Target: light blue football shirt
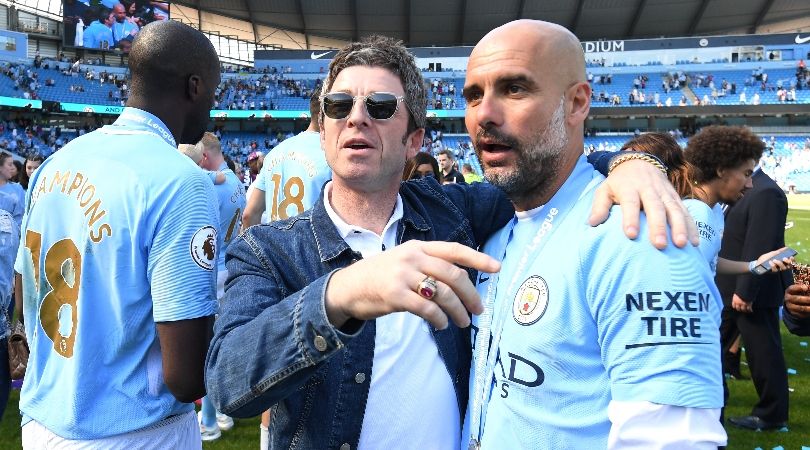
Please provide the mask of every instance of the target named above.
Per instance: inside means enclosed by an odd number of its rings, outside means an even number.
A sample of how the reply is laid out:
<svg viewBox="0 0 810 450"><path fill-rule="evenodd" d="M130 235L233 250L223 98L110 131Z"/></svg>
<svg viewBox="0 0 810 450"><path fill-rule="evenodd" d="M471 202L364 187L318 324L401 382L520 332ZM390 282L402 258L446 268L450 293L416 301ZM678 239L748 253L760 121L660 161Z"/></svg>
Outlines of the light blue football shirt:
<svg viewBox="0 0 810 450"><path fill-rule="evenodd" d="M257 187L265 192L266 210L271 220L285 219L299 214L312 207L319 197L322 187L331 177L331 170L326 161L324 152L321 150L319 133L306 131L284 141L272 150L265 158L262 170L262 184L257 183Z"/></svg>
<svg viewBox="0 0 810 450"><path fill-rule="evenodd" d="M99 21L94 21L83 31L83 43L85 48L104 49L110 49L114 47L114 42L112 30L104 24Z"/></svg>
<svg viewBox="0 0 810 450"><path fill-rule="evenodd" d="M214 189L217 195L220 221L218 231L218 237L219 241L217 261L217 271L222 272L226 271L225 260L226 249L232 239L238 235L241 228L241 216L246 204L245 190L235 173L228 168L227 164L223 163L219 169L225 176L225 182L219 185L214 185Z"/></svg>
<svg viewBox="0 0 810 450"><path fill-rule="evenodd" d="M126 19L121 22L114 20L111 28L111 32L113 36L116 46L119 41L130 36L134 39L135 36L139 30L138 24L133 23ZM131 34L134 30L135 34Z"/></svg>
<svg viewBox="0 0 810 450"><path fill-rule="evenodd" d="M719 340L721 301L709 270L696 248L679 249L670 244L663 252L649 245L645 216L640 217L640 236L632 242L622 232L620 208L614 208L607 223L593 228L587 224L595 188L602 177L582 157L562 189L574 194L562 205L574 205L568 214L558 216L539 251L530 254L522 272L514 274L526 250L550 215L540 209L515 220L490 239L483 251L499 259L505 254L500 275L479 276L478 292L485 299L490 282L497 282L494 323L504 319L493 379L483 381L492 387L485 408L482 449L576 449L605 448L610 427L607 411L610 400L638 401L697 408L720 408L723 404ZM465 449L470 437L471 403L467 410L462 445ZM475 397L476 360L471 375L471 402ZM480 316L473 316L473 340L477 336ZM512 292L506 294L514 277Z"/></svg>
<svg viewBox="0 0 810 450"><path fill-rule="evenodd" d="M23 217L25 205L25 191L20 184L13 182L6 182L4 185L0 186L0 209L5 210L11 214L17 224L18 229Z"/></svg>
<svg viewBox="0 0 810 450"><path fill-rule="evenodd" d="M142 429L174 414L191 411L194 405L178 402L165 385L156 323L211 316L216 312L215 283L216 246L218 217L212 184L191 160L178 152L172 135L158 117L141 110L126 107L115 123L75 139L43 163L31 180L20 248L15 268L23 275L25 323L31 354L20 402L24 423L32 418L62 438L95 439Z"/></svg>
<svg viewBox="0 0 810 450"><path fill-rule="evenodd" d="M0 208L0 340L9 334L9 323L6 319L6 312L12 299L12 295L14 275L13 266L19 243L19 238L20 234L19 225L7 210ZM8 320L12 320L9 316Z"/></svg>
<svg viewBox="0 0 810 450"><path fill-rule="evenodd" d="M711 209L707 204L700 200L696 199L684 199L683 202L695 222L699 235L699 249L704 258L708 263L713 274L716 274L717 265L724 227L724 217L722 208L718 203Z"/></svg>

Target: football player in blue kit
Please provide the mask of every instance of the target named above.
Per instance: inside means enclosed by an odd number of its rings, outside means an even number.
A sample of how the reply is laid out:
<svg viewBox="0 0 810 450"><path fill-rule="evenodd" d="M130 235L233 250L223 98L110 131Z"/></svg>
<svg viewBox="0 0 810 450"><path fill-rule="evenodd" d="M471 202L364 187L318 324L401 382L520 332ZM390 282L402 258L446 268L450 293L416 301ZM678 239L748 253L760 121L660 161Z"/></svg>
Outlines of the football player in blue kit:
<svg viewBox="0 0 810 450"><path fill-rule="evenodd" d="M213 187L207 176L176 150L178 143L197 143L205 131L220 76L218 56L210 41L200 32L176 21L151 23L137 35L130 55L131 95L126 107L114 123L75 139L43 164L31 179L16 266L21 278L25 324L31 353L20 401L23 448L30 449L54 445L91 446L95 448L201 448L200 434L192 402L204 395L203 365L216 309L215 284L218 215Z"/></svg>

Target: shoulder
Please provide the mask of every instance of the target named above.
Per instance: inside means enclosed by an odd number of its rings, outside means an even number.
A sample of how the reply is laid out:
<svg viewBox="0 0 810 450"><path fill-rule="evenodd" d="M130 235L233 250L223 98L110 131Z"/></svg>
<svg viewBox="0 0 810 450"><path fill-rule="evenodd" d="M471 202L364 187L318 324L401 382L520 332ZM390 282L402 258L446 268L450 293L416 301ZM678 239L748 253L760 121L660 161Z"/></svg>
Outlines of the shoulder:
<svg viewBox="0 0 810 450"><path fill-rule="evenodd" d="M268 260L272 260L274 257L289 253L289 249L296 249L300 250L309 246L318 238L313 235L312 214L311 208L296 216L263 224L253 225L243 232L232 242L231 246L240 241L249 248L251 252L262 258L266 264Z"/></svg>
<svg viewBox="0 0 810 450"><path fill-rule="evenodd" d="M707 204L700 200L696 199L684 199L683 201L684 205L687 209L694 219L711 217L714 213L710 207Z"/></svg>
<svg viewBox="0 0 810 450"><path fill-rule="evenodd" d="M25 191L19 183L14 182L10 182L9 184L12 190L19 193L24 193Z"/></svg>

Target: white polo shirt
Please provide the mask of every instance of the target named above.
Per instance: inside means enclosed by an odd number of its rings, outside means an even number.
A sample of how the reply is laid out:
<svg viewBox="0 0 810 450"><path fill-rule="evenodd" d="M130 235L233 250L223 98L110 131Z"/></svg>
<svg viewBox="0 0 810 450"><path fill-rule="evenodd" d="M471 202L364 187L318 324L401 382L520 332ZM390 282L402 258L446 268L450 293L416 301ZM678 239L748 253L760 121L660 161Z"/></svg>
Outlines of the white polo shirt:
<svg viewBox="0 0 810 450"><path fill-rule="evenodd" d="M420 317L408 312L400 312L377 318L373 365L368 397L358 446L359 450L404 448L437 449L458 448L460 443L460 419L456 396L450 376L439 354L428 323ZM330 181L324 190L324 205L339 234L353 250L368 258L396 245L396 232L403 213L402 199L399 195L392 215L380 236L369 230L346 223L332 208L328 200L333 185Z"/></svg>

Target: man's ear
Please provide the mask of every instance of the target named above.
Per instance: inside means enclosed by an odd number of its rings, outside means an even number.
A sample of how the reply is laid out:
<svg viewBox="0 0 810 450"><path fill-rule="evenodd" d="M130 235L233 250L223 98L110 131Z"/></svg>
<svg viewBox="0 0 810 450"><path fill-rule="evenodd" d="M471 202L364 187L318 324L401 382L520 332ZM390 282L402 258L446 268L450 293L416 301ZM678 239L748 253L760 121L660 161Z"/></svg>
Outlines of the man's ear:
<svg viewBox="0 0 810 450"><path fill-rule="evenodd" d="M197 101L200 96L202 92L202 78L198 75L193 74L187 78L187 85L186 89L188 97L193 101Z"/></svg>
<svg viewBox="0 0 810 450"><path fill-rule="evenodd" d="M418 153L421 148L424 138L425 132L425 128L417 128L407 136L405 143L407 147L406 152L406 158L409 159L413 157Z"/></svg>
<svg viewBox="0 0 810 450"><path fill-rule="evenodd" d="M577 124L584 123L588 116L590 107L591 91L590 85L586 82L580 82L573 85L568 89L568 93L571 104L571 108L567 116L572 124Z"/></svg>

